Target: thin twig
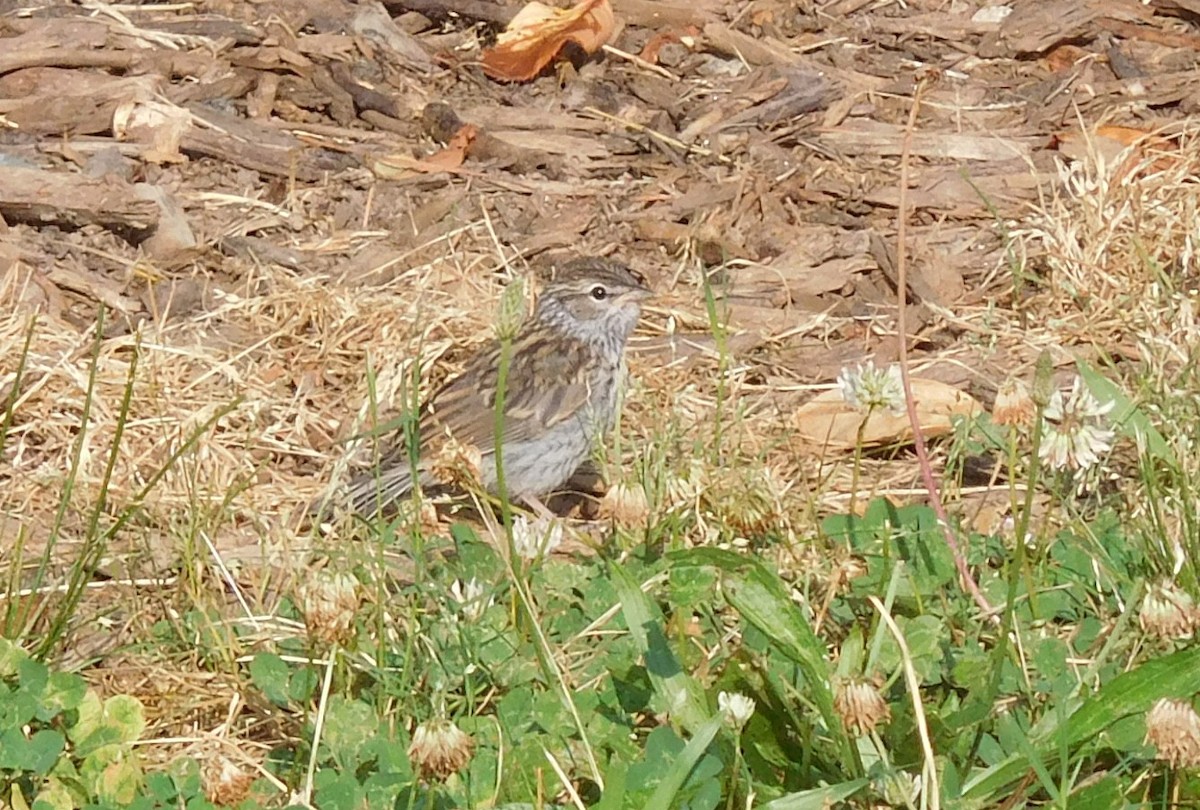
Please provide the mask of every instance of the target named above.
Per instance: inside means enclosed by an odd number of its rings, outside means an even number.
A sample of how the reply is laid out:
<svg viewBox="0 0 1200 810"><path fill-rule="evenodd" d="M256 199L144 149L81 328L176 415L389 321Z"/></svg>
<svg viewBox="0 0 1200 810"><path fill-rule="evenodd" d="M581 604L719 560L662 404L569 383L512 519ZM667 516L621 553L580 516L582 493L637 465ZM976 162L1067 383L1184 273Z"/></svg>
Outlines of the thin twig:
<svg viewBox="0 0 1200 810"><path fill-rule="evenodd" d="M917 82L913 96L913 102L903 138L900 165L896 258L898 310L897 321L899 360L907 410L914 437L914 446L923 480L947 545L951 551L958 571L965 587L985 614L997 619L991 606L975 581L953 531L935 479L917 414L909 373L906 320L907 296L906 227L908 213L908 181L911 143L922 98L929 79L923 76Z"/></svg>
<svg viewBox="0 0 1200 810"><path fill-rule="evenodd" d="M314 791L314 781L321 740L324 730L331 688L334 666L340 649L336 645L330 652L326 665L318 709L314 725L310 757L304 783L299 793L292 796L289 801L299 801L307 807L312 807L311 802Z"/></svg>
<svg viewBox="0 0 1200 810"><path fill-rule="evenodd" d="M686 153L691 153L707 157L712 157L723 163L732 164L733 160L727 156L693 144L688 144L651 128L628 119L613 115L593 107L586 107L583 111L604 120L619 124L631 130L645 135Z"/></svg>
<svg viewBox="0 0 1200 810"><path fill-rule="evenodd" d="M628 61L635 65L644 69L655 73L665 78L676 82L681 81L679 77L659 65L650 62L637 55L619 49L610 45L605 45L601 47L605 52L611 55Z"/></svg>

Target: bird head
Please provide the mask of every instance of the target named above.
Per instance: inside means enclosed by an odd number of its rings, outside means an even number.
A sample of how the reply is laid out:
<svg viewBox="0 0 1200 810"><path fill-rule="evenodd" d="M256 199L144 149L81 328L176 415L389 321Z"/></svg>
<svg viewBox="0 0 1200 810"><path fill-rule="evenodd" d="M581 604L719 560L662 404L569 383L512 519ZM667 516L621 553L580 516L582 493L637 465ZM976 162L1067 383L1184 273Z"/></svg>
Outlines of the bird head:
<svg viewBox="0 0 1200 810"><path fill-rule="evenodd" d="M546 284L538 300L536 320L566 330L571 336L620 352L640 317L642 303L654 295L642 279L618 261L599 258L581 258L564 263L557 267L552 279Z"/></svg>

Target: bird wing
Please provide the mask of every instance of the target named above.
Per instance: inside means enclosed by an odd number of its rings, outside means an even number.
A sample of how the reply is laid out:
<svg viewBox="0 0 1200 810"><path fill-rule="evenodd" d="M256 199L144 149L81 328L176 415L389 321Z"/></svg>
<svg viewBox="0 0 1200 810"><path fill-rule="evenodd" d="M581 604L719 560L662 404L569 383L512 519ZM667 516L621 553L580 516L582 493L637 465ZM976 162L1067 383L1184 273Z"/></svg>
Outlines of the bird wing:
<svg viewBox="0 0 1200 810"><path fill-rule="evenodd" d="M535 332L521 337L513 343L506 381L502 440L507 443L532 439L557 424L576 415L587 403L591 394L589 376L591 350L582 343ZM436 393L421 420L420 431L423 446L447 430L458 442L474 446L486 454L493 451L495 444L495 407L501 348L497 344L491 351L478 355L461 374Z"/></svg>

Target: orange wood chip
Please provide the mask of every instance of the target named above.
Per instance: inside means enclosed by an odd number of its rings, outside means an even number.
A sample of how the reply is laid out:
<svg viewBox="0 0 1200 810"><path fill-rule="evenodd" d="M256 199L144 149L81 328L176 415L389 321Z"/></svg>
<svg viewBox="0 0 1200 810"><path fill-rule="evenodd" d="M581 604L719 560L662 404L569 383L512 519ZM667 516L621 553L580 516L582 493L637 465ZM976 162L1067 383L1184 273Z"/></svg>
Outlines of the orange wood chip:
<svg viewBox="0 0 1200 810"><path fill-rule="evenodd" d="M540 71L554 59L568 41L573 41L589 54L596 52L607 42L614 30L615 19L609 0L583 0L571 9L564 10L547 6L535 0L522 9L498 38L495 47L485 50L482 55L483 70L488 76L501 81L527 81L537 76Z"/></svg>

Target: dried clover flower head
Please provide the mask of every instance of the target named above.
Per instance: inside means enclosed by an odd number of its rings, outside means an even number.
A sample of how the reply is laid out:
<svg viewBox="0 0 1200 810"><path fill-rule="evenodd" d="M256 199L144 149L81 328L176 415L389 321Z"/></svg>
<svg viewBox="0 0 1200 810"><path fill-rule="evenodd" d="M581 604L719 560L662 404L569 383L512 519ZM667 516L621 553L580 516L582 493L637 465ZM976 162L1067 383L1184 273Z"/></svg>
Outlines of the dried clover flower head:
<svg viewBox="0 0 1200 810"><path fill-rule="evenodd" d="M874 682L859 678L848 678L837 684L835 689L834 706L847 729L859 735L867 734L875 730L880 722L890 721L890 708L879 693L878 685Z"/></svg>
<svg viewBox="0 0 1200 810"><path fill-rule="evenodd" d="M299 590L299 602L309 634L314 638L327 642L343 641L349 637L360 601L358 581L349 574L319 571L313 577L302 584Z"/></svg>
<svg viewBox="0 0 1200 810"><path fill-rule="evenodd" d="M234 806L245 800L255 779L255 774L248 771L223 754L217 753L206 761L201 771L201 785L205 798L214 805L223 806Z"/></svg>
<svg viewBox="0 0 1200 810"><path fill-rule="evenodd" d="M419 525L423 533L427 535L432 535L437 533L441 528L439 515L434 504L422 498L419 505Z"/></svg>
<svg viewBox="0 0 1200 810"><path fill-rule="evenodd" d="M695 507L701 499L705 486L706 475L703 463L698 459L692 459L687 470L670 474L666 481L665 504L666 508L673 509Z"/></svg>
<svg viewBox="0 0 1200 810"><path fill-rule="evenodd" d="M1200 613L1190 595L1168 582L1164 582L1149 587L1142 601L1139 617L1139 624L1143 631L1161 639L1179 639L1192 637L1200 619Z"/></svg>
<svg viewBox="0 0 1200 810"><path fill-rule="evenodd" d="M650 509L644 488L638 483L628 484L620 482L613 484L600 502L600 515L622 526L644 526L649 515Z"/></svg>
<svg viewBox="0 0 1200 810"><path fill-rule="evenodd" d="M863 558L852 555L837 555L839 558L832 567L827 585L828 593L837 594L846 592L850 583L855 579L865 575L869 571L866 562Z"/></svg>
<svg viewBox="0 0 1200 810"><path fill-rule="evenodd" d="M1146 741L1157 749L1156 758L1169 763L1174 767L1194 767L1200 763L1200 718L1189 702L1180 700L1160 699L1146 715Z"/></svg>
<svg viewBox="0 0 1200 810"><path fill-rule="evenodd" d="M730 529L738 536L746 538L756 537L785 525L788 519L782 510L781 499L788 488L774 468L762 466L730 467L713 468L704 473L700 495L700 504L714 523Z"/></svg>
<svg viewBox="0 0 1200 810"><path fill-rule="evenodd" d="M993 409L993 422L998 425L1015 427L1022 429L1030 427L1033 423L1036 411L1036 407L1028 389L1022 381L1011 377L1003 383L997 393Z"/></svg>
<svg viewBox="0 0 1200 810"><path fill-rule="evenodd" d="M431 460L430 473L438 482L460 488L474 490L482 487L482 452L474 445L461 443L447 432L446 436L437 446Z"/></svg>
<svg viewBox="0 0 1200 810"><path fill-rule="evenodd" d="M445 718L437 718L418 725L407 753L410 759L423 778L432 778L443 780L461 770L469 761L473 752L474 742L471 736L462 731L451 721Z"/></svg>

